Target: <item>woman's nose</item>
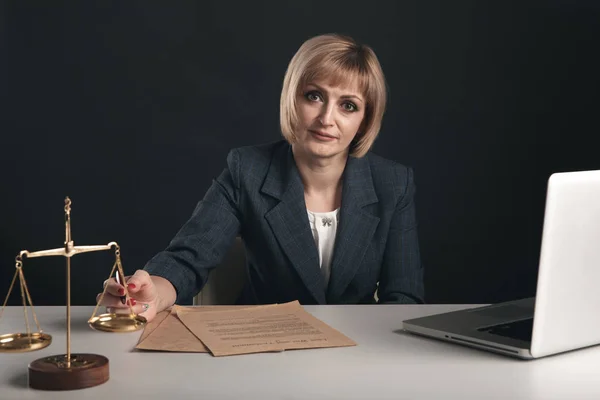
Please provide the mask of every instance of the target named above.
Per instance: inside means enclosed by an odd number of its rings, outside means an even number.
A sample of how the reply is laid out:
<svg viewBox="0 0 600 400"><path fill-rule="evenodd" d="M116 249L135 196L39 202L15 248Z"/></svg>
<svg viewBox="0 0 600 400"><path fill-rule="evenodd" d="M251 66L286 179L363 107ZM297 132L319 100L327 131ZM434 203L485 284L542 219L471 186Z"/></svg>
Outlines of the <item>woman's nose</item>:
<svg viewBox="0 0 600 400"><path fill-rule="evenodd" d="M325 126L329 126L333 124L333 108L326 105L324 105L319 116L319 120L321 124Z"/></svg>

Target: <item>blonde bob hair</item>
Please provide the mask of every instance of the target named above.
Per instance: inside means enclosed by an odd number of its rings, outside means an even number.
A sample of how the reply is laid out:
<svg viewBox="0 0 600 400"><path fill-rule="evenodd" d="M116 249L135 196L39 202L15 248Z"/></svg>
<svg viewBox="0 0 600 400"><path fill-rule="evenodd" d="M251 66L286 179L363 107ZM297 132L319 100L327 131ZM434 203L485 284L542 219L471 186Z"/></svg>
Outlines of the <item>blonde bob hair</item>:
<svg viewBox="0 0 600 400"><path fill-rule="evenodd" d="M364 96L366 104L364 118L359 131L350 146L350 155L354 157L362 157L369 151L379 133L387 99L385 78L379 62L373 50L369 47L358 43L351 38L340 34L326 34L314 37L304 42L290 61L284 78L280 101L280 125L282 134L287 141L292 144L296 142L297 138L294 132L298 122L296 99L298 94L302 87L310 82L326 79L333 85L346 85L356 83Z"/></svg>

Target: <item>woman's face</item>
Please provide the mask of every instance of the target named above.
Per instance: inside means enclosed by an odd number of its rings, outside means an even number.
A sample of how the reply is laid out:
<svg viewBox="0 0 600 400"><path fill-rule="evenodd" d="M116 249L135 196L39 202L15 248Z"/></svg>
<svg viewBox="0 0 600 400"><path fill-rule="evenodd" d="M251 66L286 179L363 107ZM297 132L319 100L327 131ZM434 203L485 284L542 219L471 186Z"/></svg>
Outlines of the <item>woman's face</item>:
<svg viewBox="0 0 600 400"><path fill-rule="evenodd" d="M365 114L365 100L356 86L348 85L343 87L330 85L326 80L325 81L311 82L300 88L297 100L297 107L299 122L295 132L298 140L295 146L307 156L320 158L347 157L350 145L360 128Z"/></svg>

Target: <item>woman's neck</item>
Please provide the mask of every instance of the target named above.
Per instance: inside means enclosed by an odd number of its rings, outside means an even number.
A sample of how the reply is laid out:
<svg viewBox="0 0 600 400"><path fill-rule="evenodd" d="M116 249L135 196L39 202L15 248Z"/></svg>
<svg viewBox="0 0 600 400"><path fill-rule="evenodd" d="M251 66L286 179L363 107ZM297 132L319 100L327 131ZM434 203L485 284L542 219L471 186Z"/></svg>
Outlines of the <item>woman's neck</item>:
<svg viewBox="0 0 600 400"><path fill-rule="evenodd" d="M312 158L293 152L296 162L304 187L305 198L307 206L311 211L322 212L332 211L340 207L341 203L342 181L342 177L346 163L346 158L341 157L323 158Z"/></svg>

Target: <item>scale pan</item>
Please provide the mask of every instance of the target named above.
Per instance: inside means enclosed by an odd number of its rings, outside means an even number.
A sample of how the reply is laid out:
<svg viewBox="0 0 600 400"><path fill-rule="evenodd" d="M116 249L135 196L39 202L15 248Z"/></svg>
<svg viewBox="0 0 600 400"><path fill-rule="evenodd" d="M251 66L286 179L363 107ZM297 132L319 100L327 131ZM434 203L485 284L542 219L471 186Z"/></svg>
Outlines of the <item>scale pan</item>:
<svg viewBox="0 0 600 400"><path fill-rule="evenodd" d="M105 313L92 318L88 322L90 327L96 330L107 332L131 332L139 330L143 328L147 321L145 317L138 315L134 315L123 313Z"/></svg>
<svg viewBox="0 0 600 400"><path fill-rule="evenodd" d="M52 337L45 333L36 332L31 334L23 333L17 333L0 335L0 352L16 352L14 353L33 351L45 348L50 345L52 341Z"/></svg>

